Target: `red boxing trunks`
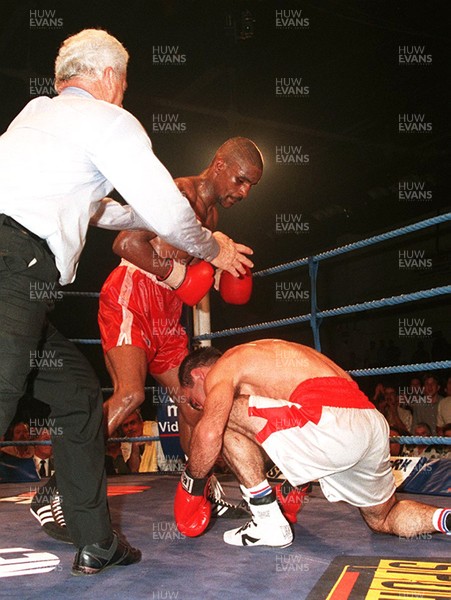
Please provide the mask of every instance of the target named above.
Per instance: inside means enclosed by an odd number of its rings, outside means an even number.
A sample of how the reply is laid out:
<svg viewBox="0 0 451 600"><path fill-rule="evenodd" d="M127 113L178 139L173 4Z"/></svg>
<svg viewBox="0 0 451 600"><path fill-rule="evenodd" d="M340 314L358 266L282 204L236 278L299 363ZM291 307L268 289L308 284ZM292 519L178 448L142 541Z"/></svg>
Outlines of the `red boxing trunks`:
<svg viewBox="0 0 451 600"><path fill-rule="evenodd" d="M149 372L157 375L179 366L187 353L188 339L185 331L180 322L183 304L170 288L160 282L152 275L123 260L119 266L113 270L105 282L100 293L98 319L103 350L105 354L113 347L130 345L142 348L146 353Z"/></svg>

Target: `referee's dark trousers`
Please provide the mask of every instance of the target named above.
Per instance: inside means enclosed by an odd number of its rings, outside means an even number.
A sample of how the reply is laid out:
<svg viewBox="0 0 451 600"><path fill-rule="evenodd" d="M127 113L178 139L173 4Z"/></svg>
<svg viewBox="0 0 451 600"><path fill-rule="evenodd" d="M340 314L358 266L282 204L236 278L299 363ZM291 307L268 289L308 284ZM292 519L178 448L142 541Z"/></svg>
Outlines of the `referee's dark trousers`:
<svg viewBox="0 0 451 600"><path fill-rule="evenodd" d="M62 498L62 507L70 535L75 545L80 547L111 538L112 534L106 495L105 455L103 425L102 396L98 381L91 367L82 354L47 321L47 315L59 293L58 282L59 274L56 268L54 258L44 243L9 217L0 214L0 435L4 434L16 411L19 399L23 396L31 375L33 396L50 406L51 431L58 488Z"/></svg>

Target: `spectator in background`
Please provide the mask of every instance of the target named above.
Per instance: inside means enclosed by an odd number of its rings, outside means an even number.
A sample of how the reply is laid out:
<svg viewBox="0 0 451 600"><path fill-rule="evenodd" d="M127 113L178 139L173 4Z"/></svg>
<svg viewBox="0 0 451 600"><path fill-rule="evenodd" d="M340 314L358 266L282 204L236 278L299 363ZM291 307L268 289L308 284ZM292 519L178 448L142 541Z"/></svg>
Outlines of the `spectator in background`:
<svg viewBox="0 0 451 600"><path fill-rule="evenodd" d="M36 471L41 479L52 475L54 471L53 450L52 445L34 445L34 453L33 458L35 465ZM39 434L34 441L50 441L51 437L48 428L42 428Z"/></svg>
<svg viewBox="0 0 451 600"><path fill-rule="evenodd" d="M144 442L122 443L122 453L126 464L132 473L141 472L153 472L158 471L158 462L164 455L159 441L153 441L149 442ZM121 426L124 436L129 438L146 436L159 437L157 421L143 421L140 411L137 409L124 420Z"/></svg>
<svg viewBox="0 0 451 600"><path fill-rule="evenodd" d="M405 407L411 409L413 404L418 401L420 397L424 395L424 389L422 383L422 379L414 375L410 380L408 386L401 386L399 393L400 400L400 404Z"/></svg>
<svg viewBox="0 0 451 600"><path fill-rule="evenodd" d="M418 457L424 457L428 459L433 459L442 458L442 447L437 445L413 445L409 447L409 456ZM424 422L420 422L414 427L412 436L431 437L431 429L428 424Z"/></svg>
<svg viewBox="0 0 451 600"><path fill-rule="evenodd" d="M424 392L424 388L423 383L424 376L419 376L421 377L411 377L409 383L409 387L411 394L419 395L423 393Z"/></svg>
<svg viewBox="0 0 451 600"><path fill-rule="evenodd" d="M400 444L399 442L390 440L390 457L397 457L404 456L405 452L404 445ZM409 434L403 430L400 430L394 427L390 427L390 438L395 437L399 437L404 436Z"/></svg>
<svg viewBox="0 0 451 600"><path fill-rule="evenodd" d="M422 377L414 376L410 379L410 380L409 384L411 388L417 392L417 393L421 393L422 387L423 389L422 381Z"/></svg>
<svg viewBox="0 0 451 600"><path fill-rule="evenodd" d="M438 435L447 435L444 433L444 429L447 424L451 423L451 376L449 376L444 387L445 392L446 396L439 401L437 411L437 429Z"/></svg>
<svg viewBox="0 0 451 600"><path fill-rule="evenodd" d="M385 392L385 388L383 383L380 382L376 384L371 400L374 405L380 412L384 413L385 408L386 404L386 401L384 393Z"/></svg>
<svg viewBox="0 0 451 600"><path fill-rule="evenodd" d="M384 398L385 402L384 409L382 412L390 426L405 431L408 436L412 426L412 415L411 411L400 406L399 397L394 387L389 386L384 389Z"/></svg>
<svg viewBox="0 0 451 600"><path fill-rule="evenodd" d="M6 483L11 482L30 482L39 481L39 477L37 473L33 459L34 449L30 442L30 445L10 446L2 447L0 454L0 482ZM29 429L28 425L23 422L17 422L9 427L5 437L6 440L19 441L31 441Z"/></svg>
<svg viewBox="0 0 451 600"><path fill-rule="evenodd" d="M426 423L429 427L432 435L437 435L437 427L438 407L439 401L443 398L439 394L439 382L436 376L431 374L425 375L424 384L424 394L419 397L417 402L412 402L411 406L413 414L413 421L412 426L415 427L421 423Z"/></svg>
<svg viewBox="0 0 451 600"><path fill-rule="evenodd" d="M30 441L30 445L6 446L2 448L2 451L13 456L20 458L31 458L34 453L34 448L31 442L31 439L29 427L26 423L20 421L12 424L8 429L5 435L5 441L11 440L14 441Z"/></svg>
<svg viewBox="0 0 451 600"><path fill-rule="evenodd" d="M110 475L129 474L130 470L125 462L123 456L120 442L111 442L107 444L106 448L105 463L105 467L107 475L112 476ZM116 432L110 437L119 437L118 431Z"/></svg>

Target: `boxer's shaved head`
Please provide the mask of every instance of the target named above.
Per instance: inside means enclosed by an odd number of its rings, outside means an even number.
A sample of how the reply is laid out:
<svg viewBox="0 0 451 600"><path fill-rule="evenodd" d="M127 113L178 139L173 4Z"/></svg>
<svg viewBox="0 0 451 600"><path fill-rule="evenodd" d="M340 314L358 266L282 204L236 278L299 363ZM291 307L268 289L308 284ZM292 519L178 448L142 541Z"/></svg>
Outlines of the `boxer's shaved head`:
<svg viewBox="0 0 451 600"><path fill-rule="evenodd" d="M250 139L243 137L235 137L229 139L223 144L220 147L215 154L213 161L220 159L229 164L234 163L242 164L244 162L249 165L252 165L263 171L263 157L259 149Z"/></svg>
<svg viewBox="0 0 451 600"><path fill-rule="evenodd" d="M235 137L227 140L216 152L211 163L203 174L210 188L210 193L216 198L216 202L224 208L228 208L247 197L252 187L258 183L262 175L263 169L263 158L259 149L250 139L243 137Z"/></svg>

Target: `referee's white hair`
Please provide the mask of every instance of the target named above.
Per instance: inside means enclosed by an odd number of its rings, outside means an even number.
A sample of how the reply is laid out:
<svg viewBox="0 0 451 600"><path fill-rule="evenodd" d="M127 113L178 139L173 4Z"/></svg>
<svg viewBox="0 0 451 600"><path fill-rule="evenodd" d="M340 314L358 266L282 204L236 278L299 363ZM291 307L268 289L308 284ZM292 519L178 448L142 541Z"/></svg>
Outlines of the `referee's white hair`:
<svg viewBox="0 0 451 600"><path fill-rule="evenodd" d="M105 68L111 67L118 76L126 72L129 54L122 44L114 37L102 29L86 29L66 39L62 44L55 62L55 88L58 92L59 83L68 81L74 77L83 77L87 79L94 80L101 77Z"/></svg>

